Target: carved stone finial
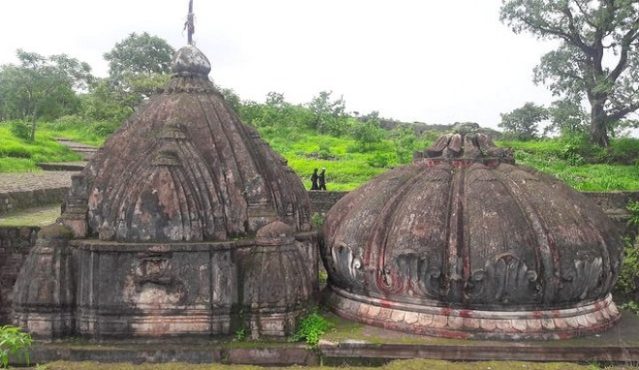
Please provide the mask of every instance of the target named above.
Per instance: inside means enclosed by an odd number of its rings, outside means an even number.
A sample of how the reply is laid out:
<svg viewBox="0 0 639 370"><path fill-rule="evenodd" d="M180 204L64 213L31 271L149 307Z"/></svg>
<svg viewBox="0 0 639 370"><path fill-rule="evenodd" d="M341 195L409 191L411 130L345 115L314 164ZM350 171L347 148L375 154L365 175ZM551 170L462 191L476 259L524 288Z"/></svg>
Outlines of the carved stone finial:
<svg viewBox="0 0 639 370"><path fill-rule="evenodd" d="M497 148L489 136L482 132L481 128L477 123L469 122L457 123L453 128L452 133L443 135L425 151L415 153L414 160L417 162L425 160L430 161L462 161L469 164L476 162L491 163L515 163L512 149Z"/></svg>
<svg viewBox="0 0 639 370"><path fill-rule="evenodd" d="M186 22L185 22L184 26L184 30L187 30L188 38L187 37L188 43L189 45L193 45L193 41L192 36L195 32L194 25L193 1L193 0L189 0L189 9Z"/></svg>

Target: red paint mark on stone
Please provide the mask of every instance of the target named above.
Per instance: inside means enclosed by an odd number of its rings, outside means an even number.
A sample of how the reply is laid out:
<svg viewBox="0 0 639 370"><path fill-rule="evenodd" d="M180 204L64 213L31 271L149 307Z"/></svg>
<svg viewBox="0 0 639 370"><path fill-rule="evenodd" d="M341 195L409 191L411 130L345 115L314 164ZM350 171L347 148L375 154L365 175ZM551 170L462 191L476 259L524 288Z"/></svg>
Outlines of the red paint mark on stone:
<svg viewBox="0 0 639 370"><path fill-rule="evenodd" d="M471 334L462 332L445 330L441 330L438 334L439 335L446 338L455 339L469 339L471 336Z"/></svg>
<svg viewBox="0 0 639 370"><path fill-rule="evenodd" d="M532 316L533 318L538 319L545 318L545 316L543 312L541 311L533 311Z"/></svg>
<svg viewBox="0 0 639 370"><path fill-rule="evenodd" d="M572 333L568 332L558 332L557 334L558 338L563 340L564 339L569 339L573 337L574 335Z"/></svg>
<svg viewBox="0 0 639 370"><path fill-rule="evenodd" d="M462 310L459 312L459 316L463 318L472 318L472 312L468 310Z"/></svg>

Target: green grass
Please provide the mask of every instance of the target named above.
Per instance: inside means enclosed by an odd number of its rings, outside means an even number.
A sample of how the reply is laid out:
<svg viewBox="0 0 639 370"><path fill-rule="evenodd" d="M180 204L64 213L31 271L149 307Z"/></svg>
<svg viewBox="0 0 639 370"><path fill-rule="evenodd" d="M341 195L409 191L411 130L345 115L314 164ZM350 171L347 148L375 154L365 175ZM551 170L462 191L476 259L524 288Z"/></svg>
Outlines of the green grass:
<svg viewBox="0 0 639 370"><path fill-rule="evenodd" d="M34 142L29 142L15 137L11 132L7 124L0 123L0 172L19 172L38 171L37 163L44 162L61 162L76 161L82 158L78 154L71 151L71 150L55 141L55 136L52 132L45 130L38 130L36 133L36 138Z"/></svg>
<svg viewBox="0 0 639 370"><path fill-rule="evenodd" d="M56 219L60 216L61 211L59 203L40 207L21 210L16 211L0 215L0 226L44 226L55 223Z"/></svg>
<svg viewBox="0 0 639 370"><path fill-rule="evenodd" d="M288 127L260 127L259 132L269 145L287 159L289 165L301 178L306 188L310 189L310 176L315 168L326 168L328 191L350 191L389 169L410 163L412 151L426 149L434 136L428 134L404 145L387 138L364 149L349 136L339 137L319 134L312 130ZM613 140L611 148L605 150L589 147L575 149L575 144L558 139L526 141L499 141L498 146L514 148L518 164L526 165L555 176L579 191L598 191L639 190L639 150L639 139L625 139ZM80 157L55 141L59 137L97 146L101 145L117 125L102 123L65 122L39 123L35 143L28 143L13 136L6 125L0 123L0 172L38 171L37 162L65 162L78 160ZM605 163L592 164L586 163L593 160ZM618 161L629 164L606 163Z"/></svg>
<svg viewBox="0 0 639 370"><path fill-rule="evenodd" d="M516 141L500 142L498 146L514 148L517 164L526 165L554 176L565 182L577 190L584 191L626 191L639 190L639 163L633 164L612 164L602 163L594 164L582 163L587 160L578 154L570 152L570 145L558 139L522 142ZM632 157L632 149L639 147L639 139L622 139L617 141L613 141L613 145L608 152L602 151L592 154L598 156L619 156L623 146L628 154L629 151Z"/></svg>
<svg viewBox="0 0 639 370"><path fill-rule="evenodd" d="M355 140L348 137L337 137L319 134L310 130L260 128L260 133L273 149L287 159L289 165L302 179L306 188L310 189L311 184L310 177L315 168L321 169L326 167L327 190L332 191L349 191L354 189L376 176L390 169L409 162L411 157L402 155L391 140L384 140L380 143L374 144L364 150L359 146ZM431 142L425 139L413 144L415 150L420 147L425 147Z"/></svg>
<svg viewBox="0 0 639 370"><path fill-rule="evenodd" d="M40 132L43 132L50 136L63 138L89 145L97 147L102 145L108 137L111 132L110 127L115 126L116 125L107 125L107 128L103 134L99 131L105 129L99 124L73 124L45 123L40 125Z"/></svg>
<svg viewBox="0 0 639 370"><path fill-rule="evenodd" d="M42 370L150 370L173 370L182 369L205 370L238 370L281 369L331 370L346 369L373 370L421 370L425 369L434 370L511 370L515 369L538 370L559 370L572 369L579 370L598 369L603 368L595 364L581 364L561 362L547 362L495 361L463 362L454 362L439 360L417 359L398 360L379 367L364 366L360 367L341 366L337 367L328 366L292 367L262 367L246 365L229 365L217 364L201 365L180 363L160 364L142 364L136 365L128 363L113 364L107 363L83 362L56 362L39 366L37 369ZM634 366L620 366L618 367L606 367L606 369L638 369Z"/></svg>

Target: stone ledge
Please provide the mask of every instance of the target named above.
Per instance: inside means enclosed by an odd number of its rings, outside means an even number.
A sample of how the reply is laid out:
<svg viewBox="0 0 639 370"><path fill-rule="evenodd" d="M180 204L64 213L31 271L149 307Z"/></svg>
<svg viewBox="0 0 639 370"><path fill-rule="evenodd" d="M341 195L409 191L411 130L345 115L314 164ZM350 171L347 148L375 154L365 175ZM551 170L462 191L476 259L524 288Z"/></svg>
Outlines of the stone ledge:
<svg viewBox="0 0 639 370"><path fill-rule="evenodd" d="M57 188L48 188L28 191L14 192L0 193L0 215L12 211L41 206L47 204L58 203L62 203L69 188L67 187L59 187Z"/></svg>
<svg viewBox="0 0 639 370"><path fill-rule="evenodd" d="M612 327L620 318L620 314L610 294L605 298L590 304L564 309L550 309L546 311L486 311L417 305L385 301L353 294L332 286L329 291L327 301L329 308L343 318L389 329L415 334L458 339L538 340L565 339L599 333Z"/></svg>
<svg viewBox="0 0 639 370"><path fill-rule="evenodd" d="M207 339L182 339L180 344L170 340L154 343L145 343L137 341L101 342L91 342L83 343L77 339L69 342L36 343L31 351L31 363L44 363L56 361L93 361L109 363L158 363L181 362L196 364L213 363L270 366L317 365L321 363L327 365L342 365L369 363L384 363L392 360L417 358L456 361L477 361L498 359L502 361L542 361L630 363L639 361L639 347L636 343L623 345L617 343L604 345L591 344L576 346L548 346L542 344L548 342L478 342L472 341L443 344L414 344L370 343L346 340L338 342L321 341L318 347L314 348L299 344L280 342L275 343L253 342L234 343ZM24 365L19 362L13 365Z"/></svg>

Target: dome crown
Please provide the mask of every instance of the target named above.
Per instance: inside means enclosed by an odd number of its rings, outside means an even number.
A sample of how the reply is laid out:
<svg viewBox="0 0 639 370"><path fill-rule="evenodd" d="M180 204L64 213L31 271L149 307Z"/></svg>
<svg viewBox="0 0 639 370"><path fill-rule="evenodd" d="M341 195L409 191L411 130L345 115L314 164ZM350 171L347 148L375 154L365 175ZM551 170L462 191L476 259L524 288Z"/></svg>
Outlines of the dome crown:
<svg viewBox="0 0 639 370"><path fill-rule="evenodd" d="M243 124L208 78L210 63L204 54L191 44L177 51L173 65L174 74L163 93L153 96L109 139L83 172L82 186L75 186L67 202L77 218L86 218L86 230L79 233L97 236L103 240L130 241L216 241L252 236L263 226L280 219L298 231L310 230L310 208L307 195L300 180L287 165L284 159L268 147L253 128Z"/></svg>
<svg viewBox="0 0 639 370"><path fill-rule="evenodd" d="M211 70L211 65L207 57L196 47L192 45L187 45L178 50L174 56L172 63L171 69L174 74L178 74L184 76L208 76Z"/></svg>

